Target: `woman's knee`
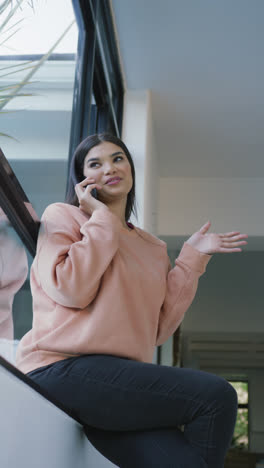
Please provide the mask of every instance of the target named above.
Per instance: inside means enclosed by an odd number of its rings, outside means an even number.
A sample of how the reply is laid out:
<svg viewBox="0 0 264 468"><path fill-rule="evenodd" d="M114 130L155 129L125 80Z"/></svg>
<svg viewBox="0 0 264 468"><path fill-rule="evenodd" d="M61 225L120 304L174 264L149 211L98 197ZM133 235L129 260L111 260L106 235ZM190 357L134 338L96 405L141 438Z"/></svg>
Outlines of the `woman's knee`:
<svg viewBox="0 0 264 468"><path fill-rule="evenodd" d="M237 410L238 400L237 393L233 386L225 379L221 377L215 376L215 380L212 386L210 393L211 400L216 402L221 405L222 408L232 409L235 411Z"/></svg>
<svg viewBox="0 0 264 468"><path fill-rule="evenodd" d="M237 417L238 399L237 393L233 386L230 383L226 382L225 388L223 392L223 405L226 411L227 417L229 418L231 426L235 424L236 418Z"/></svg>
<svg viewBox="0 0 264 468"><path fill-rule="evenodd" d="M233 406L237 407L238 403L238 398L237 393L233 386L228 382L226 382L227 387L226 390L226 395L228 395L228 400L229 398L230 403Z"/></svg>

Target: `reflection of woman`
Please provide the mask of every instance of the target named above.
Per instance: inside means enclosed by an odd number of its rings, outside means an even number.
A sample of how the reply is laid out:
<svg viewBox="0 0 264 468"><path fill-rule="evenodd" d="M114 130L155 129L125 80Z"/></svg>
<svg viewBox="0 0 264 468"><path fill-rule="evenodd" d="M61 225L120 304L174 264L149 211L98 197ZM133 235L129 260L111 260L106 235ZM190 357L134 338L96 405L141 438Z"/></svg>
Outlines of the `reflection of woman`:
<svg viewBox="0 0 264 468"><path fill-rule="evenodd" d="M235 391L224 379L201 371L157 365L151 362L155 346L164 343L178 327L195 295L199 277L203 273L212 253L240 251L246 236L238 233L208 234L209 222L185 242L173 269L170 265L165 242L128 222L134 207L135 183L134 165L128 150L122 141L115 137L104 134L87 137L78 147L72 161L68 203L49 204L42 217L42 229L38 238L37 253L31 268L31 284L34 314L33 327L23 338L18 348L17 365L52 396L65 404L83 422L85 433L98 450L119 467L202 467L219 468L223 466L224 457L232 436L236 416L237 400ZM97 200L90 192L97 188Z"/></svg>
<svg viewBox="0 0 264 468"><path fill-rule="evenodd" d="M14 337L14 328L13 323L12 308L15 295L24 283L27 277L28 269L28 262L26 253L22 243L18 236L12 227L7 217L0 207L0 355L13 362L14 360L14 345L13 341Z"/></svg>

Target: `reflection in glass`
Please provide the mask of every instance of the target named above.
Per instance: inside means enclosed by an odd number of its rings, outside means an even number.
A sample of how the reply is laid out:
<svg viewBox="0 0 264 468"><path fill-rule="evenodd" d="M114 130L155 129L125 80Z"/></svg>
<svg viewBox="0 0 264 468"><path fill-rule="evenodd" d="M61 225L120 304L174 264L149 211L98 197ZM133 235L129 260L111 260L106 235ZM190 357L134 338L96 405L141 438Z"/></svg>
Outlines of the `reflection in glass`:
<svg viewBox="0 0 264 468"><path fill-rule="evenodd" d="M34 256L35 244L40 223L37 215L5 156L0 148L0 355L11 362L15 363L15 352L18 340L14 340L15 336L14 318L14 302L15 296L24 284L27 279L29 269L27 253L25 246L28 246L29 252ZM18 311L24 314L23 305L18 303Z"/></svg>
<svg viewBox="0 0 264 468"><path fill-rule="evenodd" d="M14 328L12 312L13 303L15 295L24 283L27 277L28 271L28 262L26 252L22 242L9 221L2 209L0 207L0 354L8 360L13 361L14 355Z"/></svg>

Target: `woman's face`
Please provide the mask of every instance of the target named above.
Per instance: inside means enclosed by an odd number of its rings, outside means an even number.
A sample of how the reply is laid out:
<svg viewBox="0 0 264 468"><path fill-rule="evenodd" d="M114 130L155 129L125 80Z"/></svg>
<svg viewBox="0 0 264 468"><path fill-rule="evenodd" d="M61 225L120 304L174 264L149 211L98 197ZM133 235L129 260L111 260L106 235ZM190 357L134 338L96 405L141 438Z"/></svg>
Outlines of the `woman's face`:
<svg viewBox="0 0 264 468"><path fill-rule="evenodd" d="M111 142L103 142L94 147L89 151L84 160L83 173L84 177L90 177L95 179L95 182L103 187L97 191L98 197L101 201L108 201L119 198L127 197L127 195L130 191L133 185L133 181L130 163L124 151L118 146ZM116 183L111 184L108 182L110 178L119 178L120 180Z"/></svg>

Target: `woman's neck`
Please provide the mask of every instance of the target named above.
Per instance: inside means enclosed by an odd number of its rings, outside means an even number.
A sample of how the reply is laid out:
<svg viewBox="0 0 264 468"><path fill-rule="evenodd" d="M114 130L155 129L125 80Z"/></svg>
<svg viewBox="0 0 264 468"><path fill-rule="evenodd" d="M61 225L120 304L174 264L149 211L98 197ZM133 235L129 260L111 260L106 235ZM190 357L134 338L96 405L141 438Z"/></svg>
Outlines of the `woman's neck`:
<svg viewBox="0 0 264 468"><path fill-rule="evenodd" d="M107 203L107 205L111 212L117 216L120 220L124 228L128 229L130 228L127 225L125 217L126 204L122 203L123 204L115 204Z"/></svg>

